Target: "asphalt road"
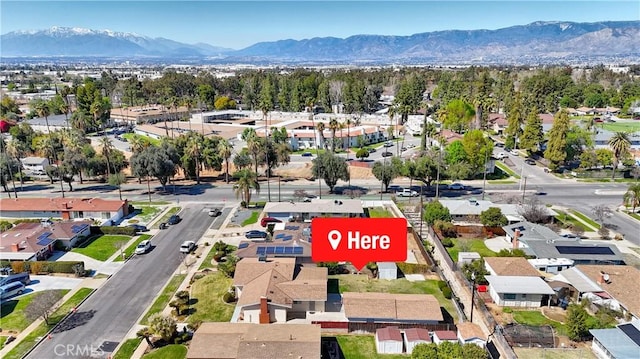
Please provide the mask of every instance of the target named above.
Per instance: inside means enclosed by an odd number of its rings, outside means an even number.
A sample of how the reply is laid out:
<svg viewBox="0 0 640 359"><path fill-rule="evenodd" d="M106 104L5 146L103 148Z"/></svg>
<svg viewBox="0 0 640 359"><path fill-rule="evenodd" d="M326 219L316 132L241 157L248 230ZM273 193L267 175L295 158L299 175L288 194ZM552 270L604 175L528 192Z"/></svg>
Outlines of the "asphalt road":
<svg viewBox="0 0 640 359"><path fill-rule="evenodd" d="M186 207L180 214L183 219L181 223L159 232L152 240L153 249L147 254L133 257L78 309L77 313L63 322L61 331L53 334L52 339L43 341L27 358L42 359L66 357L71 358L89 357L82 350L88 348L98 354L103 353L97 348L103 348L104 355L94 356L105 358L125 336L138 320L179 266L183 257L178 250L183 240L199 240L214 219L209 217L203 204L194 204ZM223 221L219 216L215 221Z"/></svg>

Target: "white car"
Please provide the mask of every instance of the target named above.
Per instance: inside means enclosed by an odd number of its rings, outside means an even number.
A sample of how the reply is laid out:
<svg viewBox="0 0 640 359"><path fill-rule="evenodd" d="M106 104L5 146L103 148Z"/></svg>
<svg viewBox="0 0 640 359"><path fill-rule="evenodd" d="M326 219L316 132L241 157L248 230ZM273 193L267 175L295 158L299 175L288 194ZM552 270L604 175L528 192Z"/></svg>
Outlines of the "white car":
<svg viewBox="0 0 640 359"><path fill-rule="evenodd" d="M144 254L148 252L150 250L151 246L151 241L149 240L143 240L143 241L139 243L135 250L135 254Z"/></svg>
<svg viewBox="0 0 640 359"><path fill-rule="evenodd" d="M459 183L453 183L449 185L448 184L448 189L453 190L464 190L465 188L465 186L463 184Z"/></svg>
<svg viewBox="0 0 640 359"><path fill-rule="evenodd" d="M402 197L416 197L419 195L416 191L408 189L403 189L402 191L398 191L396 194L397 196Z"/></svg>
<svg viewBox="0 0 640 359"><path fill-rule="evenodd" d="M509 151L510 154L514 156L519 156L519 151L515 149L513 149Z"/></svg>
<svg viewBox="0 0 640 359"><path fill-rule="evenodd" d="M508 158L508 157L507 153L503 152L501 152L497 154L496 153L495 158L499 160L504 160L502 159Z"/></svg>
<svg viewBox="0 0 640 359"><path fill-rule="evenodd" d="M180 248L180 252L183 253L187 254L191 252L195 249L196 245L194 241L185 241L181 244Z"/></svg>

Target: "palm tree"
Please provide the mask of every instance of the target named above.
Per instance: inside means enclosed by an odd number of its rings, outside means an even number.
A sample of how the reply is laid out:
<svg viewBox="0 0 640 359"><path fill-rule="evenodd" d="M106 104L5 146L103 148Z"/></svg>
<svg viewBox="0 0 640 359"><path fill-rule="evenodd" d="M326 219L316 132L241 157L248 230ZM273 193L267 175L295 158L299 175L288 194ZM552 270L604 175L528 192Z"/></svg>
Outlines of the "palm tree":
<svg viewBox="0 0 640 359"><path fill-rule="evenodd" d="M613 163L612 180L615 176L615 171L621 159L625 157L628 153L630 148L630 142L628 134L625 132L617 132L609 139L609 145L613 152L614 156Z"/></svg>
<svg viewBox="0 0 640 359"><path fill-rule="evenodd" d="M105 157L107 164L107 179L111 173L110 162L110 158L112 151L114 148L113 144L111 140L111 139L106 136L103 136L100 141L101 150L101 154Z"/></svg>
<svg viewBox="0 0 640 359"><path fill-rule="evenodd" d="M45 121L47 130L47 134L50 135L51 133L49 126L48 120L48 116L52 113L47 102L43 100L37 100L37 101L34 106L34 109L38 116L46 118L45 119Z"/></svg>
<svg viewBox="0 0 640 359"><path fill-rule="evenodd" d="M353 121L351 117L348 117L344 123L345 126L347 130L347 149L346 147L347 155L347 159L349 158L350 146L350 128L353 123Z"/></svg>
<svg viewBox="0 0 640 359"><path fill-rule="evenodd" d="M632 206L632 212L635 213L636 208L640 206L640 183L636 183L630 185L627 191L623 196L624 205L627 207Z"/></svg>
<svg viewBox="0 0 640 359"><path fill-rule="evenodd" d="M324 137L324 133L323 133L326 127L324 123L323 122L319 122L316 126L316 128L319 133L319 139L321 144L327 149L327 146ZM315 146L318 148L319 146L320 145Z"/></svg>
<svg viewBox="0 0 640 359"><path fill-rule="evenodd" d="M229 183L229 164L231 156L233 151L233 147L232 146L228 140L223 139L219 141L218 146L218 152L219 150L221 156L224 160L226 169L225 170L225 179L226 183Z"/></svg>
<svg viewBox="0 0 640 359"><path fill-rule="evenodd" d="M129 141L131 150L134 154L140 152L150 145L150 142L145 140L141 136L137 135L135 135L131 137Z"/></svg>
<svg viewBox="0 0 640 359"><path fill-rule="evenodd" d="M185 154L191 158L195 159L196 173L196 180L197 184L200 184L200 166L201 168L200 160L201 156L200 143L200 137L191 137L188 141L185 150Z"/></svg>
<svg viewBox="0 0 640 359"><path fill-rule="evenodd" d="M331 152L335 154L335 145L336 141L335 137L336 131L340 128L340 124L337 120L336 118L331 118L329 124L329 128L331 131L331 136L332 134L331 141Z"/></svg>
<svg viewBox="0 0 640 359"><path fill-rule="evenodd" d="M246 139L247 147L253 158L255 168L254 168L256 175L258 172L259 157L262 150L262 144L259 137L255 132L251 132Z"/></svg>
<svg viewBox="0 0 640 359"><path fill-rule="evenodd" d="M192 129L191 124L191 111L195 105L195 103L196 103L194 98L190 96L188 96L183 99L183 103L185 107L186 105L187 111L187 117L189 124L189 131L193 130Z"/></svg>
<svg viewBox="0 0 640 359"><path fill-rule="evenodd" d="M252 171L248 169L244 169L236 172L233 176L237 178L237 184L233 187L237 197L241 196L245 206L249 205L251 198L251 192L254 188L258 194L260 190L259 183L257 179L257 173Z"/></svg>

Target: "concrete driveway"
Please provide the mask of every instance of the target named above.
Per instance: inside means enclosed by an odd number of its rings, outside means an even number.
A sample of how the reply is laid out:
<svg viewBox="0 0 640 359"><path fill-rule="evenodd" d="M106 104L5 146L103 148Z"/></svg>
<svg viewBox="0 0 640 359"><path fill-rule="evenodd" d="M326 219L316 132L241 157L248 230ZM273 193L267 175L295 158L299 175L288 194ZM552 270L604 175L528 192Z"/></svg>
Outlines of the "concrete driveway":
<svg viewBox="0 0 640 359"><path fill-rule="evenodd" d="M84 280L81 278L76 278L53 276L31 275L31 283L27 285L24 294L29 294L35 292L47 290L60 289L68 289L70 290L76 288Z"/></svg>

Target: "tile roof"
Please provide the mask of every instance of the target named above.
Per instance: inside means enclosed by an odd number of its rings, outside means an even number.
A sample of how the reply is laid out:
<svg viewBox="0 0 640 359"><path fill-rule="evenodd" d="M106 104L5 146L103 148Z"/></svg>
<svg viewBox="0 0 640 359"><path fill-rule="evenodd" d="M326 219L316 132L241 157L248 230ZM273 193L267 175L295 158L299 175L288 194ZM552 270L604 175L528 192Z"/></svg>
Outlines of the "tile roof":
<svg viewBox="0 0 640 359"><path fill-rule="evenodd" d="M481 339L486 341L487 337L478 325L470 322L463 322L465 323L460 323L456 325L458 333L463 340L466 340L476 338Z"/></svg>
<svg viewBox="0 0 640 359"><path fill-rule="evenodd" d="M188 350L187 359L206 359L210 358L233 359L247 359L262 358L266 359L293 358L299 359L320 358L321 354L321 340L320 329L319 325L301 324L274 324L270 325L242 323L218 323L208 322L202 324L195 333Z"/></svg>
<svg viewBox="0 0 640 359"><path fill-rule="evenodd" d="M421 341L423 341L429 343L431 342L431 338L427 329L421 328L408 328L410 329L405 329L405 336L408 342Z"/></svg>
<svg viewBox="0 0 640 359"><path fill-rule="evenodd" d="M484 260L486 265L491 267L495 274L499 276L505 275L516 276L541 276L541 273L537 270L523 257L485 257Z"/></svg>
<svg viewBox="0 0 640 359"><path fill-rule="evenodd" d="M439 303L434 296L426 294L402 294L380 293L367 293L345 292L343 296L344 311L347 318L370 318L384 320L405 320L428 321L442 321L443 318Z"/></svg>
<svg viewBox="0 0 640 359"><path fill-rule="evenodd" d="M104 212L114 212L119 210L128 203L126 200L107 200L99 198L14 198L10 199L4 198L0 200L0 207L3 211L67 211Z"/></svg>
<svg viewBox="0 0 640 359"><path fill-rule="evenodd" d="M393 341L402 342L402 335L398 327L383 327L385 328L380 328L376 330L376 336L379 342L380 341Z"/></svg>
<svg viewBox="0 0 640 359"><path fill-rule="evenodd" d="M601 271L609 275L609 283L598 283L598 285L613 297L632 313L636 316L640 317L640 270L632 266L624 265L577 265L576 268L583 273L593 281L598 282L601 274Z"/></svg>

